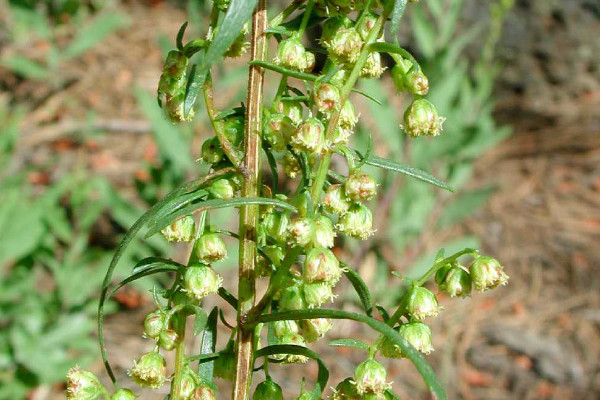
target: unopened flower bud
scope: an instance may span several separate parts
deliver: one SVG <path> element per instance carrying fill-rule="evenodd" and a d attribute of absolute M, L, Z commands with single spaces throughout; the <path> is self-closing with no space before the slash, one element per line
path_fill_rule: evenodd
<path fill-rule="evenodd" d="M 319 247 L 332 248 L 334 245 L 334 238 L 337 236 L 334 230 L 332 221 L 327 217 L 323 215 L 319 215 L 315 220 L 315 234 L 313 244 L 315 247 Z"/>
<path fill-rule="evenodd" d="M 356 29 L 352 27 L 348 28 L 340 27 L 335 33 L 331 39 L 323 43 L 329 52 L 331 58 L 338 62 L 345 63 L 352 63 L 356 62 L 360 54 L 363 45 L 363 41 Z"/>
<path fill-rule="evenodd" d="M 226 117 L 223 121 L 223 125 L 224 133 L 226 137 L 234 146 L 239 147 L 243 139 L 245 127 L 245 120 L 244 116 L 240 115 L 234 115 Z"/>
<path fill-rule="evenodd" d="M 191 368 L 187 364 L 183 371 L 180 384 L 180 394 L 182 399 L 189 399 L 192 395 L 198 384 L 199 379 Z"/>
<path fill-rule="evenodd" d="M 367 359 L 367 360 L 358 365 L 354 373 L 354 379 L 357 392 L 362 395 L 370 393 L 382 393 L 391 386 L 386 381 L 387 372 L 385 367 L 378 362 L 372 359 Z"/>
<path fill-rule="evenodd" d="M 407 295 L 408 299 L 406 309 L 409 314 L 418 320 L 422 320 L 428 317 L 436 317 L 442 309 L 439 305 L 435 294 L 424 287 L 414 286 Z"/>
<path fill-rule="evenodd" d="M 160 334 L 165 328 L 165 312 L 159 309 L 146 315 L 144 322 L 144 336 L 152 338 L 157 338 Z"/>
<path fill-rule="evenodd" d="M 302 172 L 301 167 L 297 159 L 292 152 L 288 151 L 284 157 L 284 172 L 289 178 L 294 179 L 299 176 Z"/>
<path fill-rule="evenodd" d="M 164 96 L 166 101 L 166 111 L 167 115 L 172 122 L 188 121 L 192 119 L 194 114 L 192 109 L 186 119 L 184 113 L 184 106 L 185 92 L 187 81 L 186 72 L 188 64 L 188 58 L 182 53 L 174 49 L 168 53 L 159 82 L 158 89 L 159 100 Z"/>
<path fill-rule="evenodd" d="M 331 83 L 338 86 L 338 87 L 342 87 L 347 81 L 351 72 L 350 70 L 332 62 L 330 65 L 334 68 L 339 68 L 337 72 L 331 77 L 330 82 Z"/>
<path fill-rule="evenodd" d="M 382 75 L 386 68 L 383 66 L 380 53 L 376 52 L 370 52 L 367 57 L 365 64 L 361 70 L 360 76 L 364 78 L 378 78 Z"/>
<path fill-rule="evenodd" d="M 308 319 L 300 321 L 300 325 L 302 330 L 302 334 L 308 343 L 311 343 L 317 341 L 323 337 L 326 333 L 330 331 L 333 327 L 331 320 L 324 318 L 317 318 L 315 319 Z"/>
<path fill-rule="evenodd" d="M 75 367 L 70 369 L 67 375 L 67 385 L 66 394 L 68 400 L 93 400 L 97 399 L 104 389 L 98 378 L 91 372 L 83 370 L 78 367 Z"/>
<path fill-rule="evenodd" d="M 292 320 L 282 320 L 273 322 L 272 327 L 273 331 L 273 335 L 278 338 L 281 338 L 287 335 L 300 333 L 300 330 L 297 322 Z"/>
<path fill-rule="evenodd" d="M 343 145 L 347 144 L 352 133 L 351 129 L 342 128 L 341 126 L 337 126 L 332 133 L 328 140 L 326 144 L 328 149 L 331 149 L 338 145 Z"/>
<path fill-rule="evenodd" d="M 391 74 L 394 84 L 398 92 L 405 91 L 422 96 L 427 94 L 429 89 L 429 84 L 427 76 L 419 69 L 416 69 L 410 61 L 405 59 L 400 59 L 392 69 Z"/>
<path fill-rule="evenodd" d="M 434 350 L 431 341 L 431 331 L 428 326 L 420 322 L 415 321 L 404 324 L 398 329 L 399 334 L 411 345 L 417 350 L 423 353 L 428 354 Z M 401 358 L 405 357 L 400 347 L 396 345 L 387 338 L 382 342 L 381 349 L 382 355 L 389 358 Z"/>
<path fill-rule="evenodd" d="M 357 27 L 357 30 L 360 35 L 362 39 L 366 41 L 368 36 L 371 31 L 375 27 L 378 17 L 374 14 L 369 12 L 365 14 L 367 15 L 362 16 Z"/>
<path fill-rule="evenodd" d="M 237 190 L 237 188 L 233 180 L 226 178 L 222 178 L 214 180 L 207 188 L 207 190 L 213 199 L 230 199 L 234 197 Z"/>
<path fill-rule="evenodd" d="M 468 272 L 461 266 L 455 266 L 449 270 L 444 278 L 443 282 L 439 285 L 439 289 L 450 295 L 450 297 L 467 297 L 470 295 L 472 287 L 472 279 Z"/>
<path fill-rule="evenodd" d="M 283 393 L 281 387 L 267 376 L 266 380 L 258 384 L 253 395 L 252 400 L 283 400 Z"/>
<path fill-rule="evenodd" d="M 275 58 L 275 63 L 283 67 L 299 71 L 305 71 L 307 67 L 306 49 L 298 38 L 294 37 L 289 38 L 281 41 L 278 46 L 276 60 Z"/>
<path fill-rule="evenodd" d="M 450 270 L 453 268 L 452 264 L 448 263 L 442 267 L 436 272 L 435 276 L 435 280 L 436 284 L 440 285 L 444 282 L 445 278 Z"/>
<path fill-rule="evenodd" d="M 314 221 L 308 218 L 298 218 L 291 221 L 288 230 L 289 237 L 288 238 L 288 242 L 295 245 L 304 246 L 308 245 L 314 239 L 315 233 L 315 226 Z"/>
<path fill-rule="evenodd" d="M 193 299 L 200 300 L 210 294 L 215 294 L 222 285 L 223 279 L 209 265 L 197 263 L 198 264 L 191 265 L 185 270 L 184 277 L 184 288 L 188 296 Z"/>
<path fill-rule="evenodd" d="M 313 52 L 306 51 L 305 55 L 306 59 L 306 65 L 305 72 L 312 72 L 316 64 L 316 58 Z"/>
<path fill-rule="evenodd" d="M 310 117 L 301 123 L 291 136 L 291 144 L 294 149 L 300 152 L 306 151 L 309 152 L 319 152 L 322 150 L 324 143 L 324 134 L 325 128 L 323 124 L 318 118 Z"/>
<path fill-rule="evenodd" d="M 322 32 L 320 40 L 321 44 L 325 45 L 325 43 L 330 42 L 334 37 L 337 31 L 341 28 L 348 28 L 352 26 L 352 22 L 349 18 L 344 16 L 345 17 L 335 17 L 329 18 L 323 23 L 322 28 Z M 343 0 L 346 1 L 350 0 Z"/>
<path fill-rule="evenodd" d="M 202 384 L 198 385 L 190 397 L 189 400 L 216 400 L 216 397 L 215 390 L 203 382 Z"/>
<path fill-rule="evenodd" d="M 309 251 L 306 256 L 303 269 L 303 280 L 308 283 L 319 282 L 327 282 L 334 286 L 338 282 L 342 274 L 338 259 L 336 257 L 331 250 L 323 247 L 316 247 Z"/>
<path fill-rule="evenodd" d="M 213 137 L 206 140 L 203 144 L 201 150 L 201 157 L 203 161 L 209 164 L 215 164 L 219 162 L 223 159 L 224 153 L 222 149 L 221 145 L 217 137 Z"/>
<path fill-rule="evenodd" d="M 302 107 L 300 103 L 295 101 L 280 100 L 277 104 L 275 108 L 277 113 L 282 114 L 289 118 L 295 126 L 301 123 L 303 119 L 302 115 L 303 113 Z"/>
<path fill-rule="evenodd" d="M 134 392 L 129 389 L 123 388 L 122 388 L 115 391 L 110 398 L 110 400 L 135 400 L 136 398 L 136 394 L 135 396 Z"/>
<path fill-rule="evenodd" d="M 339 121 L 340 127 L 350 130 L 354 129 L 358 122 L 358 118 L 356 114 L 354 106 L 350 100 L 346 100 L 344 104 L 340 113 Z"/>
<path fill-rule="evenodd" d="M 351 202 L 347 198 L 343 188 L 341 184 L 336 184 L 330 186 L 327 190 L 324 197 L 323 202 L 324 207 L 326 211 L 340 216 L 346 214 L 350 208 Z"/>
<path fill-rule="evenodd" d="M 356 389 L 356 386 L 352 378 L 347 378 L 341 382 L 333 389 L 333 393 L 330 398 L 330 400 L 355 400 L 361 398 Z"/>
<path fill-rule="evenodd" d="M 353 204 L 348 211 L 348 212 L 341 217 L 336 227 L 338 231 L 350 237 L 357 238 L 365 240 L 373 234 L 373 218 L 372 213 L 369 208 L 362 204 Z"/>
<path fill-rule="evenodd" d="M 473 262 L 470 267 L 470 272 L 475 288 L 479 291 L 485 291 L 496 287 L 500 285 L 506 285 L 509 278 L 505 272 L 499 261 L 493 258 L 485 256 L 478 256 Z"/>
<path fill-rule="evenodd" d="M 302 335 L 298 333 L 290 333 L 278 339 L 276 344 L 293 345 L 306 347 L 306 342 Z M 283 360 L 285 364 L 296 363 L 305 363 L 308 361 L 308 357 L 302 355 L 288 354 L 283 353 L 283 354 L 274 355 L 273 358 L 279 360 Z"/>
<path fill-rule="evenodd" d="M 297 310 L 302 309 L 306 307 L 306 303 L 302 289 L 300 285 L 296 284 L 288 287 L 283 290 L 280 296 L 279 302 L 279 306 L 282 311 L 291 310 Z"/>
<path fill-rule="evenodd" d="M 166 379 L 166 362 L 162 355 L 157 352 L 152 351 L 143 355 L 138 359 L 134 361 L 134 365 L 128 372 L 133 381 L 140 386 L 156 389 L 162 386 Z"/>
<path fill-rule="evenodd" d="M 369 200 L 375 196 L 377 192 L 377 185 L 374 179 L 367 173 L 356 171 L 349 176 L 344 184 L 345 193 L 348 198 L 356 202 Z"/>
<path fill-rule="evenodd" d="M 334 301 L 335 297 L 333 293 L 332 286 L 329 282 L 316 282 L 314 283 L 305 283 L 303 287 L 304 298 L 306 306 L 310 308 L 320 307 L 323 304 Z"/>
<path fill-rule="evenodd" d="M 425 99 L 416 99 L 407 109 L 404 115 L 404 129 L 411 137 L 428 136 L 436 136 L 440 134 L 442 130 L 442 125 L 445 119 L 444 117 L 440 117 L 434 105 Z"/>
<path fill-rule="evenodd" d="M 268 144 L 276 151 L 281 151 L 285 150 L 290 137 L 295 129 L 293 122 L 290 118 L 282 114 L 276 113 L 277 114 L 272 114 L 266 119 L 263 131 L 263 137 Z"/>
<path fill-rule="evenodd" d="M 325 83 L 319 85 L 315 88 L 313 92 L 313 96 L 314 102 L 317 107 L 319 111 L 327 115 L 340 107 L 340 90 L 334 85 Z"/>
<path fill-rule="evenodd" d="M 288 214 L 282 213 L 274 213 L 276 212 L 265 215 L 261 223 L 265 230 L 267 234 L 277 242 L 282 243 L 286 241 L 288 236 L 288 230 L 290 223 L 290 219 Z"/>
<path fill-rule="evenodd" d="M 218 234 L 212 233 L 201 235 L 195 248 L 196 252 L 196 255 L 201 262 L 210 263 L 222 260 L 227 257 L 227 253 L 226 246 L 222 238 Z"/>
<path fill-rule="evenodd" d="M 160 332 L 158 343 L 161 348 L 165 350 L 170 351 L 174 349 L 179 337 L 177 333 L 172 329 L 167 329 Z"/>
<path fill-rule="evenodd" d="M 176 220 L 171 223 L 161 230 L 161 234 L 170 242 L 187 242 L 191 241 L 194 235 L 194 229 L 195 223 L 193 217 L 189 215 L 187 215 Z"/>

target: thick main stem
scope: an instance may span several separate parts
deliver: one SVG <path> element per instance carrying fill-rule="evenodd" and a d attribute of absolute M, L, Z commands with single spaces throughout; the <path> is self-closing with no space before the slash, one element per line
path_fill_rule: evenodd
<path fill-rule="evenodd" d="M 254 328 L 245 326 L 246 314 L 254 306 L 256 294 L 255 285 L 255 267 L 257 250 L 256 243 L 256 230 L 258 222 L 258 205 L 248 205 L 241 208 L 239 228 L 240 250 L 238 281 L 238 323 L 237 346 L 236 379 L 232 396 L 234 400 L 248 400 L 250 396 L 250 391 L 253 363 L 254 339 Z M 244 145 L 244 158 L 242 169 L 244 176 L 242 191 L 242 197 L 257 197 L 260 184 L 260 135 L 262 123 L 262 114 L 264 71 L 261 67 L 252 65 L 249 72 Z M 258 6 L 253 15 L 252 24 L 251 56 L 253 61 L 264 61 L 265 57 L 266 41 L 265 31 L 267 23 L 266 0 L 259 0 Z"/>

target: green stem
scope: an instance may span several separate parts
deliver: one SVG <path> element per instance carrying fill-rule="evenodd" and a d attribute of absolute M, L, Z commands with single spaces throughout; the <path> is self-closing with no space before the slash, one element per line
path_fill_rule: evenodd
<path fill-rule="evenodd" d="M 185 347 L 185 332 L 187 316 L 182 312 L 178 312 L 175 318 L 174 324 L 174 328 L 178 336 L 178 337 L 175 349 L 175 367 L 174 376 L 171 387 L 170 400 L 183 400 L 181 385 L 186 364 Z"/>
<path fill-rule="evenodd" d="M 310 19 L 310 16 L 312 12 L 312 10 L 314 6 L 314 0 L 309 0 L 309 1 L 305 8 L 305 12 L 302 19 L 301 24 L 296 34 L 298 38 L 299 37 L 302 37 Z"/>
<path fill-rule="evenodd" d="M 279 14 L 270 20 L 269 25 L 271 29 L 278 26 L 282 23 L 295 11 L 307 0 L 296 0 L 288 6 Z"/>
<path fill-rule="evenodd" d="M 418 280 L 415 283 L 416 286 L 421 286 L 440 269 L 446 265 L 454 261 L 460 257 L 464 255 L 471 254 L 477 254 L 477 251 L 472 249 L 465 249 L 458 252 L 446 258 L 436 261 L 432 267 Z"/>

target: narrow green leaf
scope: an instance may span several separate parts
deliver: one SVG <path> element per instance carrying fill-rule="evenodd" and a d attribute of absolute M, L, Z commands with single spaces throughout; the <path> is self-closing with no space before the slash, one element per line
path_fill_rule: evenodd
<path fill-rule="evenodd" d="M 170 214 L 157 220 L 150 228 L 144 238 L 149 238 L 180 217 L 194 213 L 207 210 L 241 206 L 250 204 L 269 205 L 282 208 L 291 211 L 296 211 L 296 208 L 289 204 L 279 200 L 264 198 L 235 198 L 226 200 L 222 199 L 217 199 L 197 202 L 181 208 Z"/>
<path fill-rule="evenodd" d="M 358 295 L 362 304 L 366 314 L 372 316 L 373 309 L 372 298 L 369 290 L 366 284 L 360 275 L 354 270 L 344 263 L 341 263 L 344 273 L 348 279 L 351 283 Z"/>
<path fill-rule="evenodd" d="M 348 319 L 363 323 L 384 335 L 394 344 L 399 346 L 402 351 L 415 366 L 423 378 L 431 392 L 439 400 L 446 400 L 447 398 L 444 390 L 435 373 L 423 355 L 412 346 L 397 332 L 389 326 L 384 323 L 373 318 L 356 313 L 332 309 L 309 309 L 278 312 L 270 314 L 264 314 L 259 318 L 259 322 L 271 322 L 281 320 L 300 320 L 317 318 Z"/>
<path fill-rule="evenodd" d="M 208 319 L 208 317 L 205 311 L 199 306 L 193 306 L 194 311 L 195 315 L 194 328 L 194 336 L 196 336 L 205 329 Z"/>
<path fill-rule="evenodd" d="M 282 354 L 302 355 L 315 360 L 318 364 L 318 374 L 317 383 L 311 399 L 319 399 L 327 384 L 329 377 L 329 372 L 326 366 L 317 353 L 303 346 L 293 345 L 271 345 L 257 350 L 255 354 L 255 359 L 259 357 L 266 357 L 271 355 Z"/>
<path fill-rule="evenodd" d="M 190 72 L 186 86 L 186 92 L 184 102 L 184 114 L 187 118 L 206 80 L 208 74 L 208 70 L 204 71 L 198 71 L 199 67 L 199 64 L 193 64 L 191 68 Z"/>
<path fill-rule="evenodd" d="M 238 300 L 229 292 L 225 289 L 221 287 L 218 291 L 219 296 L 222 298 L 235 309 L 237 310 L 238 306 Z"/>
<path fill-rule="evenodd" d="M 173 265 L 157 264 L 156 265 L 143 268 L 140 269 L 135 273 L 126 278 L 113 287 L 107 296 L 108 299 L 112 297 L 116 291 L 117 291 L 122 287 L 130 283 L 147 276 L 159 273 L 168 272 L 174 272 L 179 270 L 179 267 Z"/>
<path fill-rule="evenodd" d="M 405 11 L 407 3 L 407 0 L 396 0 L 390 18 L 391 19 L 390 32 L 393 36 L 397 33 L 399 28 L 401 19 Z"/>
<path fill-rule="evenodd" d="M 375 307 L 381 316 L 383 320 L 386 324 L 390 317 L 389 313 L 381 306 L 380 305 L 376 305 Z"/>
<path fill-rule="evenodd" d="M 404 174 L 433 185 L 446 190 L 453 192 L 453 190 L 449 185 L 426 172 L 414 167 L 397 163 L 391 160 L 372 155 L 367 159 L 365 163 L 372 166 Z M 353 151 L 361 161 L 364 157 L 362 154 L 356 150 Z"/>
<path fill-rule="evenodd" d="M 363 90 L 355 88 L 353 88 L 352 91 L 359 94 L 376 103 L 379 105 L 383 105 L 383 102 L 367 92 Z"/>
<path fill-rule="evenodd" d="M 354 339 L 348 338 L 344 338 L 346 339 L 339 339 L 329 342 L 329 346 L 338 347 L 347 347 L 360 349 L 364 350 L 368 350 L 370 346 L 366 343 L 362 341 Z"/>
<path fill-rule="evenodd" d="M 218 307 L 214 307 L 208 317 L 203 334 L 201 343 L 200 354 L 205 355 L 211 354 L 215 352 L 217 337 Z M 198 369 L 198 376 L 206 381 L 211 382 L 213 378 L 214 364 L 214 359 L 207 362 L 199 362 Z"/>
<path fill-rule="evenodd" d="M 131 275 L 136 274 L 144 271 L 150 269 L 163 266 L 170 267 L 180 268 L 184 268 L 185 266 L 174 261 L 157 257 L 148 257 L 143 259 L 136 264 L 132 270 Z"/>
<path fill-rule="evenodd" d="M 186 20 L 180 28 L 177 34 L 176 40 L 176 44 L 177 48 L 180 52 L 184 52 L 183 38 L 188 24 Z"/>

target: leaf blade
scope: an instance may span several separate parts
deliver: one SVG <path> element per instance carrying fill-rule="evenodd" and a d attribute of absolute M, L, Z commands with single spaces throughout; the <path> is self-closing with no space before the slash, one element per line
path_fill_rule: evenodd
<path fill-rule="evenodd" d="M 357 293 L 365 311 L 366 315 L 372 316 L 373 308 L 372 297 L 368 288 L 366 284 L 360 275 L 354 270 L 344 263 L 340 263 L 344 267 L 343 271 L 347 278 L 350 282 L 354 288 Z"/>

